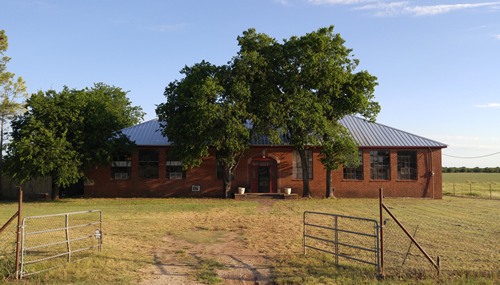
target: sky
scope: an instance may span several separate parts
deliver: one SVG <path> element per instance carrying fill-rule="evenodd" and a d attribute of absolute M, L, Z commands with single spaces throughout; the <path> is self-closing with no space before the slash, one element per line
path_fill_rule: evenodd
<path fill-rule="evenodd" d="M 500 1 L 444 0 L 427 1 L 351 0 L 133 0 L 0 0 L 0 29 L 6 30 L 10 45 L 5 55 L 12 57 L 7 69 L 24 79 L 30 93 L 52 89 L 59 91 L 65 86 L 81 89 L 100 82 L 119 87 L 126 91 L 133 105 L 142 107 L 147 114 L 145 120 L 154 119 L 156 105 L 165 102 L 164 89 L 170 82 L 183 78 L 179 72 L 185 66 L 190 66 L 203 60 L 216 64 L 226 64 L 238 52 L 237 37 L 251 27 L 280 41 L 333 25 L 360 63 L 357 71 L 366 70 L 378 78 L 375 96 L 382 108 L 376 122 L 444 143 L 449 146 L 443 150 L 443 166 L 500 167 Z"/>

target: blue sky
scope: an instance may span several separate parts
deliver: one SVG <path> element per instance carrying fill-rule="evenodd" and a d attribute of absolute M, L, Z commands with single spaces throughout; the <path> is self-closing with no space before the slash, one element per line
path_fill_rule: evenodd
<path fill-rule="evenodd" d="M 24 78 L 30 93 L 50 89 L 60 90 L 65 85 L 71 88 L 83 88 L 99 81 L 127 90 L 134 105 L 140 105 L 147 113 L 146 119 L 155 118 L 155 105 L 164 102 L 163 92 L 168 83 L 180 78 L 179 69 L 206 59 L 215 64 L 225 64 L 238 50 L 236 39 L 245 29 L 254 28 L 279 40 L 302 34 L 333 24 L 361 63 L 359 70 L 367 70 L 378 78 L 379 85 L 376 90 L 376 100 L 383 106 L 376 122 L 449 144 L 443 152 L 443 166 L 500 166 L 500 153 L 482 158 L 455 158 L 449 156 L 470 157 L 483 156 L 500 152 L 500 106 L 500 1 L 445 0 L 425 1 L 341 0 L 179 0 L 162 1 L 102 0 L 71 1 L 55 0 L 2 0 L 0 7 L 0 28 L 5 30 L 9 38 L 8 56 L 13 57 L 7 69 Z"/>

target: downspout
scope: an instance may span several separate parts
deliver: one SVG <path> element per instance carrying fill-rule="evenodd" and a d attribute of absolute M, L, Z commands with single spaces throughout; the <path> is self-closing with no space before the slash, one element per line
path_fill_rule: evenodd
<path fill-rule="evenodd" d="M 435 174 L 433 168 L 433 157 L 431 148 L 429 146 L 429 156 L 430 170 L 429 175 L 431 176 L 432 182 L 432 198 L 435 199 L 435 180 L 434 178 Z"/>

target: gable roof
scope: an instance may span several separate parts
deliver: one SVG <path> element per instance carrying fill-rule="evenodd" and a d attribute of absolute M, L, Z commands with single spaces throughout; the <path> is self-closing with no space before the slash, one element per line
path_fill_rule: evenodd
<path fill-rule="evenodd" d="M 439 142 L 416 135 L 377 123 L 373 123 L 361 118 L 353 116 L 347 116 L 339 121 L 344 127 L 348 129 L 359 147 L 398 147 L 402 148 L 415 147 L 447 148 L 447 145 Z M 160 124 L 157 119 L 153 119 L 122 130 L 122 133 L 129 137 L 130 140 L 141 146 L 160 146 L 171 145 L 167 137 L 163 136 L 160 130 Z M 251 145 L 272 145 L 267 137 L 260 137 L 252 138 Z"/>

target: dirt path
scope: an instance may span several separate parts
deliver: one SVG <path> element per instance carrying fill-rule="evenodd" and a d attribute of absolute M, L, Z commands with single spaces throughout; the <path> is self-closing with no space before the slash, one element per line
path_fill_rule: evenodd
<path fill-rule="evenodd" d="M 165 236 L 162 242 L 162 248 L 158 248 L 152 252 L 155 264 L 144 273 L 152 276 L 140 284 L 145 285 L 168 284 L 170 285 L 203 284 L 195 280 L 195 272 L 200 271 L 196 268 L 203 262 L 215 262 L 220 265 L 220 269 L 216 269 L 217 276 L 222 279 L 222 284 L 260 285 L 271 284 L 270 274 L 271 274 L 269 257 L 248 248 L 247 244 L 241 231 L 220 231 L 221 235 L 207 242 L 195 243 L 187 241 L 174 236 Z M 274 202 L 267 200 L 259 202 L 259 211 L 270 211 Z M 198 236 L 213 234 L 213 231 L 207 231 L 202 228 L 192 234 Z"/>

